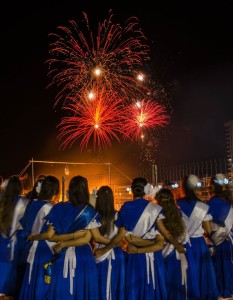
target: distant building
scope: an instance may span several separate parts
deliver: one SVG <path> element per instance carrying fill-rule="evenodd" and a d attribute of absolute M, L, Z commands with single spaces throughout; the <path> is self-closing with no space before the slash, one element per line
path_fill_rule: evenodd
<path fill-rule="evenodd" d="M 226 150 L 227 164 L 227 169 L 228 173 L 232 180 L 233 170 L 233 120 L 225 123 L 224 122 L 225 132 Z"/>

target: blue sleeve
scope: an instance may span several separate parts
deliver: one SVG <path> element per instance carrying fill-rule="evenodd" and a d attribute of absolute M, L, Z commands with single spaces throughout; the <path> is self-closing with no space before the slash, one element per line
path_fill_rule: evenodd
<path fill-rule="evenodd" d="M 125 218 L 125 213 L 124 206 L 125 208 L 124 203 L 123 205 L 119 211 L 118 214 L 117 218 L 115 222 L 115 225 L 120 228 L 120 227 L 124 227 L 125 226 L 124 222 Z"/>

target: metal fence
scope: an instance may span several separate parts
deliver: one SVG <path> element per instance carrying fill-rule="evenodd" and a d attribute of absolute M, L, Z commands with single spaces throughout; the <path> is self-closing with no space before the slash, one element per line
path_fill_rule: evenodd
<path fill-rule="evenodd" d="M 66 200 L 65 192 L 68 187 L 69 182 L 72 177 L 78 175 L 82 175 L 88 179 L 90 193 L 95 189 L 103 185 L 107 185 L 111 187 L 114 193 L 115 205 L 118 210 L 124 202 L 128 200 L 132 200 L 132 196 L 130 190 L 131 180 L 136 177 L 145 177 L 151 184 L 165 186 L 177 183 L 180 188 L 181 182 L 185 175 L 194 174 L 198 176 L 202 182 L 202 186 L 199 190 L 200 199 L 207 200 L 209 196 L 208 189 L 210 177 L 215 174 L 219 173 L 223 173 L 229 178 L 231 174 L 227 174 L 227 163 L 225 159 L 212 160 L 193 163 L 186 163 L 178 165 L 145 164 L 136 166 L 122 165 L 118 167 L 111 163 L 85 163 L 67 162 L 45 161 L 39 161 L 31 159 L 20 175 L 20 176 L 25 178 L 25 189 L 31 189 L 35 181 L 36 177 L 42 174 L 49 175 L 53 175 L 60 179 L 62 189 L 61 198 L 61 202 Z M 176 189 L 175 193 L 180 189 Z"/>

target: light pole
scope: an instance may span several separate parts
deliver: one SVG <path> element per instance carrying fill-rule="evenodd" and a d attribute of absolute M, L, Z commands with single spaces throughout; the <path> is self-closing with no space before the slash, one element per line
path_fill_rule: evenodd
<path fill-rule="evenodd" d="M 64 169 L 64 173 L 65 173 L 66 176 L 65 176 L 62 176 L 62 201 L 65 201 L 65 182 L 66 178 L 67 175 L 68 177 L 69 173 L 69 169 L 67 164 Z"/>

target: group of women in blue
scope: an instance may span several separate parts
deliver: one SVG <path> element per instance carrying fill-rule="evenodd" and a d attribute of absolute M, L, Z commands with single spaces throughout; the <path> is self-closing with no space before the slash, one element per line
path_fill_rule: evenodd
<path fill-rule="evenodd" d="M 44 214 L 42 227 L 40 233 L 31 233 L 28 237 L 32 242 L 28 257 L 28 264 L 19 297 L 19 299 L 96 299 L 98 298 L 97 272 L 95 260 L 89 243 L 91 236 L 80 230 L 87 229 L 99 226 L 99 222 L 96 221 L 97 214 L 93 207 L 88 204 L 89 194 L 86 177 L 76 176 L 70 181 L 69 190 L 69 201 L 65 202 L 60 202 L 52 207 L 49 211 Z M 54 253 L 54 246 L 63 240 L 70 241 L 70 247 L 62 248 L 58 253 Z M 77 247 L 74 242 L 76 237 L 81 237 L 83 241 L 79 241 L 79 246 Z M 41 190 L 45 188 L 48 178 L 47 176 L 42 183 Z M 28 213 L 23 218 L 28 219 L 30 214 L 29 210 L 34 208 L 30 206 Z M 53 196 L 57 195 L 57 189 L 54 187 Z M 56 178 L 50 176 L 49 178 L 56 181 Z M 46 275 L 47 269 L 52 269 Z M 38 197 L 41 197 L 41 191 Z"/>
<path fill-rule="evenodd" d="M 15 256 L 13 264 L 1 249 L 0 273 L 0 290 L 2 299 L 8 299 L 12 297 L 16 299 L 96 299 L 114 299 L 115 295 L 120 299 L 117 295 L 124 290 L 124 254 L 120 246 L 111 252 L 112 261 L 106 265 L 107 257 L 97 264 L 93 252 L 93 245 L 91 241 L 94 237 L 97 247 L 104 243 L 111 241 L 107 236 L 111 237 L 116 229 L 113 228 L 116 212 L 114 208 L 113 194 L 111 189 L 107 187 L 107 194 L 111 194 L 111 214 L 110 231 L 105 236 L 100 234 L 99 227 L 101 227 L 100 216 L 89 202 L 89 192 L 87 179 L 81 176 L 74 176 L 69 183 L 69 201 L 55 204 L 59 195 L 59 180 L 53 176 L 46 176 L 41 183 L 38 197 L 24 205 L 24 211 L 15 209 L 19 207 L 12 201 L 12 211 L 18 214 L 16 230 L 24 242 L 23 244 L 24 272 L 23 280 L 19 280 L 21 289 L 16 291 L 12 288 L 19 279 L 15 276 L 11 281 L 12 269 L 16 275 L 20 271 L 16 263 L 20 255 Z M 8 243 L 3 249 L 7 249 L 13 235 L 7 235 L 6 229 L 3 235 L 4 225 L 2 221 L 1 228 L 1 242 Z M 11 188 L 11 177 L 9 181 L 3 194 L 7 193 Z M 102 277 L 98 282 L 98 274 L 105 274 L 106 283 Z M 22 190 L 18 190 L 13 198 L 18 198 Z M 101 198 L 101 188 L 96 199 Z M 0 203 L 6 202 L 3 196 Z M 110 282 L 112 288 L 108 288 Z M 18 177 L 16 181 L 20 184 Z M 16 223 L 13 217 L 12 222 Z M 106 187 L 102 193 L 106 191 Z"/>
<path fill-rule="evenodd" d="M 196 175 L 189 175 L 184 178 L 183 183 L 184 197 L 175 200 L 170 189 L 161 189 L 156 195 L 157 205 L 148 202 L 144 197 L 143 188 L 148 184 L 144 178 L 136 178 L 132 184 L 132 189 L 134 201 L 125 202 L 119 212 L 116 224 L 119 228 L 116 236 L 104 248 L 96 250 L 97 257 L 108 251 L 124 237 L 130 243 L 126 255 L 126 274 L 130 274 L 125 281 L 125 299 L 161 299 L 178 300 L 185 299 L 214 300 L 232 297 L 233 280 L 231 280 L 233 268 L 232 254 L 233 254 L 232 232 L 233 218 L 232 214 L 233 200 L 229 187 L 219 179 L 220 173 L 211 179 L 210 186 L 211 199 L 206 203 L 200 200 L 197 195 L 198 179 Z M 161 235 L 164 241 L 160 247 Z M 206 240 L 211 242 L 210 249 Z"/>
<path fill-rule="evenodd" d="M 97 191 L 95 207 L 89 204 L 89 194 L 87 178 L 80 176 L 73 177 L 69 184 L 68 197 L 69 201 L 56 203 L 60 193 L 58 179 L 53 176 L 47 176 L 38 184 L 39 190 L 38 198 L 30 201 L 20 196 L 21 190 L 20 180 L 15 176 L 10 177 L 4 188 L 0 201 L 0 299 L 5 299 L 9 296 L 22 300 L 42 299 L 125 300 L 157 299 L 162 300 L 216 300 L 222 297 L 230 297 L 233 293 L 232 275 L 233 271 L 232 251 L 233 198 L 220 173 L 211 179 L 211 199 L 206 203 L 198 199 L 196 192 L 198 178 L 194 175 L 187 176 L 183 181 L 184 197 L 175 201 L 172 190 L 163 188 L 155 195 L 156 201 L 147 200 L 145 196 L 148 185 L 146 178 L 136 177 L 132 182 L 133 201 L 125 202 L 118 213 L 114 208 L 113 192 L 109 186 L 103 186 Z"/>

